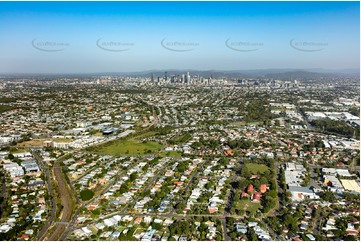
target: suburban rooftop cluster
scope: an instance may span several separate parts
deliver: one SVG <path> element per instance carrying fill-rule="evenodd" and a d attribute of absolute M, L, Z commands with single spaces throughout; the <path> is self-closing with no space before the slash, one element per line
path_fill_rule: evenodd
<path fill-rule="evenodd" d="M 360 233 L 360 163 L 359 80 L 342 77 L 313 79 L 240 78 L 205 76 L 186 73 L 142 76 L 42 77 L 2 78 L 0 92 L 0 172 L 1 176 L 0 225 L 0 240 L 137 240 L 141 241 L 238 240 L 295 240 L 358 240 Z"/>

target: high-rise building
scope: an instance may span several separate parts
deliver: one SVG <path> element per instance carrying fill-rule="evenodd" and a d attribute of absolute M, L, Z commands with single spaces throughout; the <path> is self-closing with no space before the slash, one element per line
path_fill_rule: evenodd
<path fill-rule="evenodd" d="M 298 87 L 299 84 L 297 80 L 294 80 L 294 87 Z"/>

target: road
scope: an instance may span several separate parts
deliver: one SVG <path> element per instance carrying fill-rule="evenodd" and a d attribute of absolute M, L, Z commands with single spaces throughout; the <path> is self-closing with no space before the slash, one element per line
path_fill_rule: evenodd
<path fill-rule="evenodd" d="M 74 230 L 75 226 L 75 223 L 79 214 L 81 208 L 85 207 L 91 203 L 96 199 L 100 197 L 100 196 L 108 191 L 112 185 L 114 185 L 117 180 L 118 179 L 113 179 L 113 181 L 108 184 L 101 192 L 99 195 L 93 198 L 89 201 L 81 206 L 76 212 L 69 224 L 66 230 L 66 231 L 61 238 L 61 240 L 65 240 L 69 233 Z M 141 193 L 147 190 L 150 186 L 159 176 L 160 172 L 169 167 L 164 167 L 156 173 L 158 174 L 154 176 L 151 180 L 146 187 L 143 188 Z M 128 214 L 124 211 L 127 209 L 128 205 L 126 205 L 121 211 L 115 212 L 117 213 L 121 213 Z M 122 173 L 117 175 L 117 177 L 123 176 L 126 172 L 127 171 L 123 171 Z M 134 201 L 135 203 L 139 200 L 140 196 L 138 196 Z M 134 167 L 136 164 L 133 165 L 133 166 Z"/>
<path fill-rule="evenodd" d="M 307 116 L 302 112 L 301 111 L 299 106 L 297 102 L 296 109 L 297 107 L 297 112 L 303 117 L 305 124 L 306 122 L 307 129 L 313 129 L 308 120 Z"/>
<path fill-rule="evenodd" d="M 120 173 L 117 174 L 112 181 L 108 183 L 108 184 L 99 194 L 88 201 L 84 203 L 79 202 L 78 204 L 80 204 L 79 208 L 76 210 L 74 215 L 71 221 L 69 221 L 69 223 L 66 228 L 66 230 L 61 237 L 60 240 L 65 240 L 68 235 L 73 229 L 76 221 L 79 215 L 81 209 L 87 206 L 93 202 L 97 199 L 103 194 L 107 192 L 118 180 L 118 178 L 124 175 L 127 171 L 128 170 L 125 170 Z M 135 166 L 137 164 L 133 164 L 133 166 L 131 167 L 129 167 L 129 169 Z"/>
<path fill-rule="evenodd" d="M 175 209 L 173 208 L 169 213 L 165 214 L 160 214 L 162 213 L 156 214 L 152 214 L 134 213 L 126 211 L 128 205 L 127 205 L 120 210 L 122 211 L 119 211 L 109 214 L 103 216 L 98 219 L 98 220 L 90 222 L 89 224 L 92 224 L 97 222 L 105 218 L 111 217 L 115 215 L 126 215 L 147 216 L 154 216 L 167 217 L 167 218 L 171 217 L 175 217 L 184 218 L 184 215 L 173 215 L 173 213 Z M 79 214 L 80 208 L 79 208 L 76 212 L 66 231 L 61 238 L 61 240 L 65 240 L 69 233 L 74 230 L 82 226 L 75 226 L 76 219 Z M 142 192 L 143 192 L 150 188 L 151 184 L 154 183 L 159 176 L 161 172 L 168 168 L 168 166 L 165 166 L 161 169 L 160 169 L 154 177 L 148 183 L 142 190 Z M 191 176 L 190 181 L 187 186 L 183 192 L 183 194 L 187 191 L 190 185 L 193 178 L 194 177 L 198 174 L 198 171 L 197 171 Z M 102 194 L 106 192 L 111 186 L 110 184 L 99 194 Z M 214 216 L 223 217 L 223 215 L 211 215 L 210 216 Z M 138 196 L 134 201 L 138 201 L 140 197 Z M 196 216 L 209 216 L 209 215 L 193 215 Z M 92 200 L 87 203 L 88 204 L 96 198 L 93 198 Z M 86 206 L 86 204 L 84 204 L 82 207 Z M 177 201 L 180 202 L 181 198 Z M 188 216 L 194 216 L 192 215 L 185 215 Z M 202 166 L 202 168 L 204 164 L 203 162 Z"/>
<path fill-rule="evenodd" d="M 62 167 L 61 169 L 59 158 L 55 163 L 53 169 L 54 177 L 58 186 L 59 195 L 61 199 L 62 209 L 60 216 L 60 222 L 69 222 L 70 219 L 72 214 L 73 206 L 72 195 L 69 188 L 63 172 L 62 171 Z M 45 236 L 44 240 L 55 241 L 59 240 L 61 237 L 66 228 L 66 224 L 57 224 L 55 228 L 54 232 L 50 233 Z"/>
<path fill-rule="evenodd" d="M 267 223 L 266 223 L 262 220 L 258 221 L 265 226 L 269 232 L 272 238 L 280 241 L 284 241 L 284 239 L 276 234 L 273 230 L 273 229 L 270 228 Z"/>
<path fill-rule="evenodd" d="M 158 179 L 160 175 L 164 170 L 165 169 L 170 167 L 168 166 L 166 166 L 164 167 L 159 170 L 158 171 L 156 175 L 152 177 L 150 181 L 147 184 L 141 191 L 138 196 L 134 199 L 133 199 L 132 203 L 136 204 L 140 198 L 142 193 L 145 191 L 149 190 L 150 186 L 154 184 L 157 179 Z M 121 213 L 125 212 L 129 204 L 128 204 L 120 211 Z"/>
<path fill-rule="evenodd" d="M 231 241 L 231 239 L 228 235 L 228 229 L 226 223 L 226 218 L 220 218 L 222 224 L 223 240 L 226 241 Z"/>
<path fill-rule="evenodd" d="M 0 207 L 0 218 L 1 218 L 3 211 L 4 204 L 7 199 L 6 186 L 6 178 L 5 173 L 2 177 L 2 182 L 1 193 L 2 201 Z"/>
<path fill-rule="evenodd" d="M 110 188 L 110 187 L 114 185 L 117 180 L 115 177 L 100 193 L 98 196 L 94 197 L 86 203 L 83 203 L 82 205 L 77 196 L 76 198 L 79 204 L 81 204 L 79 207 L 75 212 L 75 213 L 71 221 L 69 221 L 69 223 L 61 237 L 60 240 L 65 240 L 69 233 L 74 229 L 74 225 L 79 215 L 80 209 L 85 207 L 91 203 L 101 195 L 108 191 Z M 152 123 L 147 127 L 142 130 L 144 131 L 148 130 L 158 122 L 158 117 L 154 108 L 154 106 L 152 106 L 153 108 L 153 113 L 154 119 Z M 72 183 L 70 185 L 72 189 L 72 190 L 76 191 L 75 190 Z M 108 142 L 107 140 L 106 142 L 100 143 L 103 144 L 104 144 Z M 118 173 L 117 177 L 121 176 Z M 64 225 L 57 225 L 60 226 L 66 226 Z M 127 171 L 125 171 L 121 174 L 123 174 Z M 99 145 L 101 144 L 96 144 Z"/>
<path fill-rule="evenodd" d="M 158 217 L 165 218 L 169 218 L 169 213 L 164 214 L 162 213 L 148 213 L 146 214 L 142 213 L 122 212 L 113 212 L 115 213 L 104 215 L 106 216 L 99 217 L 96 221 L 92 221 L 82 225 L 74 226 L 73 229 L 76 229 L 81 228 L 85 226 L 89 226 L 89 225 L 98 223 L 101 220 L 112 217 L 116 215 L 125 216 L 125 215 L 129 215 L 135 217 L 153 217 L 160 218 Z M 177 214 L 172 216 L 173 218 L 180 219 L 195 217 L 213 217 L 223 219 L 230 218 L 239 219 L 243 217 L 236 215 L 229 215 L 225 218 L 222 214 L 187 214 L 183 215 Z"/>
<path fill-rule="evenodd" d="M 50 175 L 48 166 L 44 164 L 44 162 L 40 156 L 35 152 L 33 152 L 33 155 L 37 162 L 40 168 L 44 173 L 46 178 L 46 185 L 48 193 L 51 198 L 51 210 L 50 215 L 41 231 L 39 232 L 35 238 L 35 240 L 41 240 L 49 228 L 53 221 L 55 217 L 56 213 L 56 208 L 57 208 L 56 204 L 51 183 L 51 177 Z"/>
<path fill-rule="evenodd" d="M 182 201 L 180 200 L 185 200 L 185 198 L 181 197 L 186 194 L 195 176 L 199 174 L 198 167 L 197 169 L 194 173 L 190 178 L 188 183 L 186 187 L 183 191 L 181 195 L 180 195 L 178 200 L 174 205 L 172 210 L 168 213 L 168 217 L 172 217 L 174 213 L 175 209 L 175 207 Z M 201 166 L 202 170 L 203 169 L 205 164 L 207 161 L 205 161 Z"/>

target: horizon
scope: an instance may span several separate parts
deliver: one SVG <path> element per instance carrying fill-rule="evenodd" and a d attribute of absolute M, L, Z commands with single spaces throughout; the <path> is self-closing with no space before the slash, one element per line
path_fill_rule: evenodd
<path fill-rule="evenodd" d="M 282 69 L 302 70 L 313 69 L 340 70 L 350 69 L 359 71 L 360 59 L 359 2 L 152 2 L 0 2 L 0 31 L 3 37 L 0 41 L 0 73 L 29 74 L 127 73 L 168 70 L 230 71 Z"/>
<path fill-rule="evenodd" d="M 317 73 L 322 74 L 346 74 L 344 75 L 351 74 L 349 75 L 356 74 L 360 74 L 360 68 L 351 68 L 337 69 L 315 68 L 261 68 L 257 69 L 246 69 L 232 70 L 210 69 L 203 69 L 205 70 L 197 69 L 156 69 L 150 70 L 128 71 L 109 71 L 87 72 L 69 72 L 59 73 L 55 72 L 49 73 L 39 73 L 35 72 L 31 73 L 22 73 L 20 72 L 16 73 L 12 73 L 0 72 L 0 75 L 15 75 L 13 76 L 20 75 L 86 75 L 109 74 L 109 75 L 114 74 L 118 75 L 120 74 L 124 75 L 125 74 L 149 74 L 159 72 L 216 72 L 223 73 L 228 74 L 226 73 L 250 74 L 246 72 L 265 72 L 268 74 L 278 73 L 297 72 Z"/>

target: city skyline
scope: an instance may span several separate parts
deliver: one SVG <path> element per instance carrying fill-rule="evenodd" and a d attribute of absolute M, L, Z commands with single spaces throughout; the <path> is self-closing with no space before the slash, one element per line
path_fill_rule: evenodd
<path fill-rule="evenodd" d="M 312 68 L 333 69 L 359 69 L 360 62 L 359 31 L 359 2 L 200 2 L 108 2 L 104 3 L 94 2 L 11 2 L 0 2 L 0 31 L 3 37 L 0 41 L 0 73 L 85 73 L 108 72 L 130 72 L 177 69 L 184 70 L 222 70 L 273 69 L 277 68 L 290 69 L 308 69 Z"/>

